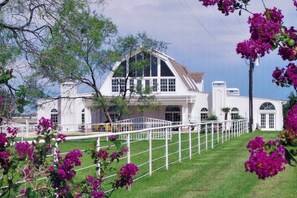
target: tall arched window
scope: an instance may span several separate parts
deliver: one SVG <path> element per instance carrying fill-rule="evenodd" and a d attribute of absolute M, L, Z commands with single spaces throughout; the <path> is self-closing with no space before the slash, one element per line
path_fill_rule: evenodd
<path fill-rule="evenodd" d="M 268 102 L 266 102 L 262 104 L 259 109 L 260 115 L 260 123 L 261 129 L 266 129 L 273 130 L 275 127 L 275 116 L 276 110 L 275 112 L 275 107 L 272 103 Z"/>
<path fill-rule="evenodd" d="M 85 109 L 83 109 L 81 113 L 81 123 L 84 124 L 85 124 Z"/>
<path fill-rule="evenodd" d="M 57 124 L 58 122 L 58 113 L 57 109 L 52 109 L 51 112 L 51 119 L 53 123 Z"/>
<path fill-rule="evenodd" d="M 239 113 L 239 109 L 235 107 L 231 109 L 231 119 L 236 119 L 237 118 L 238 120 Z"/>
<path fill-rule="evenodd" d="M 208 109 L 204 107 L 204 108 L 201 109 L 201 121 L 209 119 L 208 118 Z"/>

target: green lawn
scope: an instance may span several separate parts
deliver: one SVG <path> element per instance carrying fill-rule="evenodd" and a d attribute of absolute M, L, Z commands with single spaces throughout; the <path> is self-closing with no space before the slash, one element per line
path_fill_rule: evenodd
<path fill-rule="evenodd" d="M 162 169 L 154 173 L 151 177 L 147 176 L 135 182 L 130 191 L 123 189 L 114 193 L 112 197 L 138 197 L 151 198 L 182 197 L 186 198 L 195 197 L 235 197 L 271 197 L 297 197 L 297 168 L 288 166 L 286 171 L 282 172 L 275 177 L 264 180 L 258 180 L 256 174 L 245 173 L 243 164 L 248 158 L 249 154 L 246 149 L 246 145 L 249 140 L 258 135 L 261 135 L 268 139 L 269 138 L 276 139 L 278 132 L 256 132 L 258 133 L 245 134 L 240 137 L 235 138 L 228 141 L 200 154 L 194 154 L 191 160 L 186 158 L 180 163 L 176 163 L 169 166 L 169 170 Z"/>

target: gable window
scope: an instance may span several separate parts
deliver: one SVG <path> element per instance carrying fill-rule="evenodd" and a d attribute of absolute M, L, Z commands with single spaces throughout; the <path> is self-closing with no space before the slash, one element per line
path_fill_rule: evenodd
<path fill-rule="evenodd" d="M 58 122 L 58 111 L 56 109 L 52 109 L 51 112 L 51 119 L 54 124 L 57 124 Z"/>
<path fill-rule="evenodd" d="M 135 90 L 134 79 L 131 79 L 129 80 L 130 84 L 130 92 L 134 92 L 135 91 L 134 88 Z"/>
<path fill-rule="evenodd" d="M 174 92 L 175 90 L 175 79 L 168 79 L 168 91 L 170 92 Z"/>
<path fill-rule="evenodd" d="M 158 86 L 157 79 L 153 79 L 153 92 L 157 92 L 158 88 Z"/>
<path fill-rule="evenodd" d="M 119 90 L 118 79 L 112 79 L 112 92 L 119 92 Z"/>
<path fill-rule="evenodd" d="M 231 114 L 231 119 L 235 119 L 239 117 L 239 112 L 238 108 L 234 107 L 233 109 L 232 107 Z"/>
<path fill-rule="evenodd" d="M 167 92 L 168 91 L 167 86 L 167 79 L 161 79 L 161 92 Z"/>
<path fill-rule="evenodd" d="M 151 76 L 157 76 L 158 74 L 158 60 L 155 56 L 151 56 Z"/>
<path fill-rule="evenodd" d="M 166 63 L 162 60 L 161 61 L 161 76 L 174 76 L 172 72 Z"/>
<path fill-rule="evenodd" d="M 85 124 L 85 109 L 83 109 L 81 113 L 81 123 L 84 124 Z"/>
<path fill-rule="evenodd" d="M 202 108 L 201 111 L 201 121 L 207 120 L 208 116 L 208 109 L 206 108 Z"/>
<path fill-rule="evenodd" d="M 260 106 L 260 110 L 275 110 L 275 106 L 271 103 L 270 102 L 266 102 L 264 103 Z"/>

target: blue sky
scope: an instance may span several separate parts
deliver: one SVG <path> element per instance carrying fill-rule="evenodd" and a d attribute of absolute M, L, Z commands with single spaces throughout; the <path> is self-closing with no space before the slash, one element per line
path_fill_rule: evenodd
<path fill-rule="evenodd" d="M 205 72 L 204 78 L 205 82 L 205 91 L 210 93 L 211 82 L 217 80 L 222 80 L 226 81 L 228 87 L 235 87 L 240 89 L 242 95 L 248 95 L 248 64 L 235 52 L 236 44 L 239 42 L 249 38 L 249 28 L 246 22 L 249 14 L 245 13 L 240 17 L 237 13 L 231 14 L 227 18 L 213 7 L 203 7 L 201 3 L 197 0 L 109 0 L 103 12 L 104 15 L 111 18 L 118 27 L 119 34 L 123 36 L 130 34 L 136 34 L 140 32 L 145 32 L 150 36 L 156 39 L 169 43 L 166 53 L 173 58 L 179 63 L 185 65 L 191 72 Z M 276 66 L 282 67 L 286 65 L 277 54 L 277 52 L 273 52 L 260 60 L 260 66 L 255 68 L 254 75 L 254 97 L 260 97 L 278 99 L 286 99 L 293 88 L 281 88 L 273 84 L 271 75 Z M 293 6 L 291 0 L 270 0 L 266 5 L 271 8 L 275 3 L 278 8 L 282 9 L 285 16 L 285 25 L 290 26 L 297 26 L 296 18 L 297 13 Z M 263 10 L 262 5 L 256 5 L 251 8 L 255 11 L 259 11 Z M 260 1 L 251 1 L 254 2 L 262 2 Z"/>

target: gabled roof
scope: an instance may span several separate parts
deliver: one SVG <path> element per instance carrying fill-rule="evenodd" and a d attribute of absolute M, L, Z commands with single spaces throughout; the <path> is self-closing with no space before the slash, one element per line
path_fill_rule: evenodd
<path fill-rule="evenodd" d="M 201 83 L 203 79 L 204 72 L 189 72 L 187 68 L 184 66 L 178 63 L 174 60 L 170 58 L 168 58 L 170 62 L 176 71 L 179 75 L 183 82 L 185 84 L 189 91 L 199 91 L 196 85 L 196 83 Z"/>

